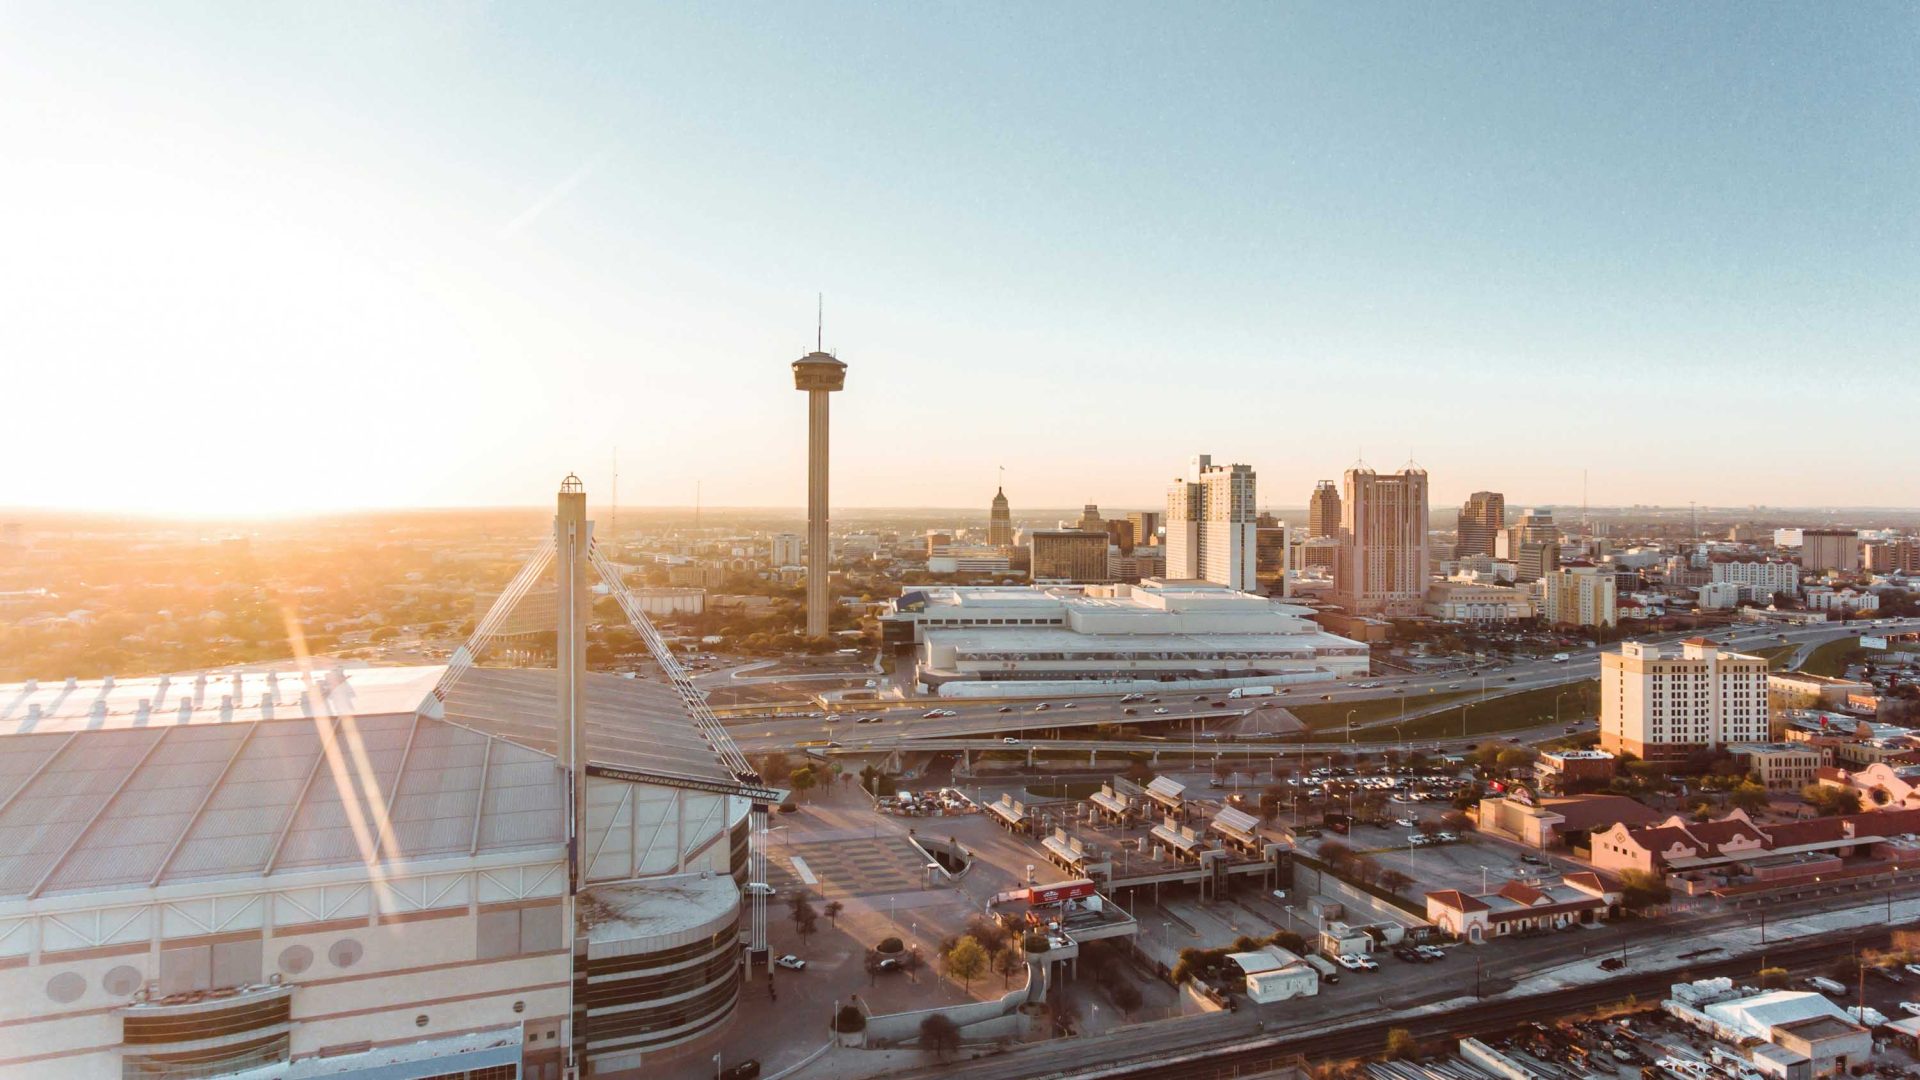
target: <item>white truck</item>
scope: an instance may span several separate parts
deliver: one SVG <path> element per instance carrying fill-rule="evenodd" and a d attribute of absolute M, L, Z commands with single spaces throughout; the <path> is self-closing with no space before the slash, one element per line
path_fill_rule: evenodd
<path fill-rule="evenodd" d="M 1317 954 L 1309 954 L 1302 957 L 1303 961 L 1319 973 L 1321 981 L 1327 983 L 1336 983 L 1340 981 L 1339 969 L 1332 962 Z"/>
<path fill-rule="evenodd" d="M 1251 697 L 1272 696 L 1277 692 L 1273 686 L 1253 686 L 1249 687 L 1238 687 L 1231 690 L 1227 696 L 1232 699 L 1238 699 Z"/>
<path fill-rule="evenodd" d="M 1566 653 L 1555 653 L 1551 659 L 1552 663 L 1564 663 L 1570 661 L 1570 655 Z"/>

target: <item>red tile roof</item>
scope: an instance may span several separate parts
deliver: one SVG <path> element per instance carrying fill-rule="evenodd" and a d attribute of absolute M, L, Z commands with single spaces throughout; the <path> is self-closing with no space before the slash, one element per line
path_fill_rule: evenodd
<path fill-rule="evenodd" d="M 1489 911 L 1489 905 L 1458 890 L 1449 889 L 1426 893 L 1426 898 L 1430 901 L 1435 901 L 1446 907 L 1465 913 Z"/>
<path fill-rule="evenodd" d="M 1497 891 L 1497 895 L 1522 905 L 1531 907 L 1546 898 L 1546 893 L 1518 881 L 1510 881 Z"/>
<path fill-rule="evenodd" d="M 1542 807 L 1566 818 L 1560 827 L 1563 830 L 1587 830 L 1600 829 L 1623 822 L 1631 826 L 1651 824 L 1660 820 L 1661 814 L 1626 795 L 1590 795 L 1542 799 Z"/>

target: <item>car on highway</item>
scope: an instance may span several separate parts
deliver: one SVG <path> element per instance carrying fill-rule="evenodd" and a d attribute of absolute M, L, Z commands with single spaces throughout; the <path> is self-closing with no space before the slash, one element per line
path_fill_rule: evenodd
<path fill-rule="evenodd" d="M 998 713 L 1005 714 L 1013 712 L 1012 706 L 1002 706 L 997 711 Z"/>
<path fill-rule="evenodd" d="M 1122 710 L 1124 715 L 1137 715 L 1138 711 L 1136 708 L 1128 707 Z"/>
<path fill-rule="evenodd" d="M 1457 689 L 1461 688 L 1461 684 L 1457 683 L 1449 683 L 1447 689 Z"/>
<path fill-rule="evenodd" d="M 1002 741 L 1005 744 L 1019 745 L 1020 739 L 1012 736 L 1005 736 Z"/>
<path fill-rule="evenodd" d="M 1226 702 L 1222 701 L 1214 701 L 1210 703 L 1212 708 L 1226 708 Z"/>
<path fill-rule="evenodd" d="M 922 719 L 932 719 L 941 717 L 941 710 L 935 709 L 930 709 L 922 714 Z"/>
<path fill-rule="evenodd" d="M 1072 709 L 1077 708 L 1077 703 L 1072 701 L 1067 701 L 1062 707 L 1066 709 Z"/>
<path fill-rule="evenodd" d="M 1153 713 L 1157 715 L 1163 715 L 1169 712 L 1168 708 L 1164 707 L 1158 707 L 1153 710 Z"/>
<path fill-rule="evenodd" d="M 775 962 L 777 966 L 787 970 L 800 971 L 806 968 L 808 962 L 792 954 L 780 956 Z"/>
<path fill-rule="evenodd" d="M 1201 702 L 1206 700 L 1205 695 L 1198 695 L 1193 698 L 1193 702 Z"/>
<path fill-rule="evenodd" d="M 855 722 L 861 724 L 877 723 L 882 722 L 883 717 L 876 715 L 861 718 Z"/>

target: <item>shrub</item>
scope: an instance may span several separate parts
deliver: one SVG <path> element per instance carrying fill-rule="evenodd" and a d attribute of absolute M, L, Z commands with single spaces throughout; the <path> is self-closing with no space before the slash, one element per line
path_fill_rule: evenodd
<path fill-rule="evenodd" d="M 849 1004 L 841 1007 L 835 1018 L 835 1031 L 843 1033 L 850 1033 L 863 1031 L 867 1023 L 865 1016 L 857 1006 Z"/>
<path fill-rule="evenodd" d="M 899 953 L 904 950 L 904 943 L 897 937 L 888 937 L 881 940 L 875 947 L 876 951 L 887 954 Z"/>

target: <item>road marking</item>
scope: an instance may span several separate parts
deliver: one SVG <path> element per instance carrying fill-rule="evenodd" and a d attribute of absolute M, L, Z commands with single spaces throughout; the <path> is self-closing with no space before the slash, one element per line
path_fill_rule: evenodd
<path fill-rule="evenodd" d="M 804 858 L 800 856 L 792 856 L 791 861 L 794 871 L 803 883 L 809 886 L 818 885 L 818 880 L 808 866 Z"/>

